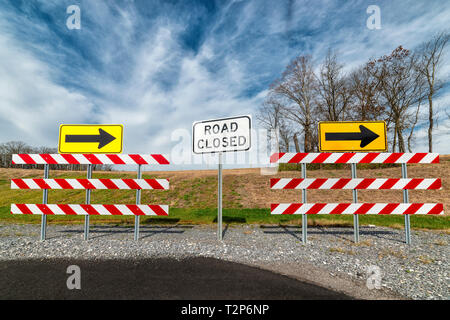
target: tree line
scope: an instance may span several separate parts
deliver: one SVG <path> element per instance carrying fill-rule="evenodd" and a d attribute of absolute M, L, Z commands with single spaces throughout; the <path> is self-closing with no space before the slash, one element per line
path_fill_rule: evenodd
<path fill-rule="evenodd" d="M 444 51 L 450 39 L 450 35 L 445 32 L 440 32 L 413 50 L 406 49 L 401 46 L 394 49 L 391 53 L 375 59 L 371 59 L 361 66 L 350 72 L 344 72 L 344 65 L 340 63 L 335 52 L 329 49 L 324 60 L 319 65 L 315 64 L 312 55 L 299 55 L 288 64 L 281 76 L 270 85 L 268 95 L 258 110 L 257 119 L 267 129 L 278 129 L 277 134 L 280 151 L 288 152 L 292 141 L 297 152 L 301 152 L 299 139 L 303 138 L 303 152 L 318 152 L 318 121 L 354 121 L 385 120 L 387 125 L 389 150 L 393 152 L 411 152 L 414 139 L 414 131 L 418 123 L 428 123 L 428 151 L 433 153 L 433 133 L 437 115 L 432 102 L 449 79 L 441 79 L 438 71 L 442 65 Z M 426 112 L 420 112 L 422 108 L 426 108 Z M 424 119 L 423 114 L 428 115 Z"/>
<path fill-rule="evenodd" d="M 45 165 L 31 164 L 12 164 L 12 154 L 54 154 L 58 153 L 57 148 L 41 147 L 34 147 L 30 146 L 24 142 L 20 141 L 11 141 L 4 143 L 0 144 L 0 168 L 11 168 L 34 169 L 43 169 Z M 49 168 L 52 170 L 63 170 L 78 171 L 87 170 L 87 165 L 73 164 L 67 165 L 63 165 L 51 164 Z M 94 164 L 92 167 L 93 171 L 112 171 L 112 165 L 98 165 Z"/>

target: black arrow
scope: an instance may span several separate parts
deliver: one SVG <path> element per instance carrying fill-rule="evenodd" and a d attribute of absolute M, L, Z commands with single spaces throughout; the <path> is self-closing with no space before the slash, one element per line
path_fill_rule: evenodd
<path fill-rule="evenodd" d="M 325 133 L 325 140 L 328 141 L 349 141 L 360 140 L 361 142 L 360 147 L 362 148 L 366 146 L 379 137 L 379 135 L 373 132 L 362 125 L 359 126 L 361 132 L 354 132 L 332 133 Z"/>
<path fill-rule="evenodd" d="M 115 140 L 116 138 L 110 134 L 99 128 L 99 135 L 66 135 L 65 138 L 65 142 L 68 143 L 92 143 L 99 142 L 98 149 L 100 149 L 111 142 Z"/>

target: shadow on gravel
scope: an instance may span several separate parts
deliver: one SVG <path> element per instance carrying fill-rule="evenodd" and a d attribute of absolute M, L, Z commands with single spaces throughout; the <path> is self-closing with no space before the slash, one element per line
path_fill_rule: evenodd
<path fill-rule="evenodd" d="M 265 270 L 236 263 L 210 258 L 199 257 L 180 260 L 165 258 L 133 260 L 79 260 L 63 259 L 41 260 L 0 261 L 0 299 L 209 299 L 237 299 L 285 299 L 289 300 L 310 299 L 352 299 L 348 296 L 319 286 L 304 282 Z M 67 274 L 67 267 L 74 264 L 80 268 L 81 289 L 68 290 L 66 283 L 71 274 Z"/>
<path fill-rule="evenodd" d="M 185 232 L 184 228 L 185 229 L 189 229 L 194 227 L 193 226 L 187 225 L 156 226 L 155 226 L 144 225 L 139 228 L 140 239 L 146 238 L 160 233 L 171 234 L 180 234 Z M 112 234 L 134 234 L 134 227 L 126 226 L 95 226 L 91 226 L 89 230 L 90 238 L 92 239 L 104 237 L 108 236 Z M 59 232 L 64 233 L 80 234 L 84 233 L 84 229 L 73 229 L 71 230 L 62 230 Z M 55 236 L 47 239 L 58 238 L 58 236 Z M 180 229 L 182 230 L 175 230 Z"/>
<path fill-rule="evenodd" d="M 301 225 L 297 227 L 295 226 L 286 226 L 282 225 L 276 226 L 269 226 L 261 225 L 260 227 L 263 229 L 269 229 L 268 231 L 264 230 L 263 233 L 272 234 L 284 234 L 289 235 L 301 241 Z M 330 230 L 326 228 L 316 227 L 308 227 L 308 235 L 333 235 L 338 238 L 348 240 L 348 237 L 343 237 L 346 235 L 353 236 L 353 228 L 343 227 L 342 226 L 342 230 Z M 397 233 L 392 231 L 373 230 L 367 229 L 360 227 L 360 231 L 359 234 L 363 236 L 366 235 L 376 237 L 380 239 L 393 241 L 402 243 L 404 242 L 394 237 L 387 237 L 384 235 L 397 235 Z"/>

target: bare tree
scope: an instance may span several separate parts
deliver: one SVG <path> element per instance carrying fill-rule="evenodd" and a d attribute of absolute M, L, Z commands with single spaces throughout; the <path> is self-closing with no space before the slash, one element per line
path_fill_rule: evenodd
<path fill-rule="evenodd" d="M 283 73 L 280 79 L 276 80 L 271 86 L 271 90 L 275 97 L 281 100 L 286 107 L 283 108 L 283 114 L 290 120 L 300 125 L 304 138 L 304 148 L 305 152 L 311 152 L 314 148 L 313 142 L 311 138 L 314 132 L 314 126 L 317 121 L 314 117 L 315 102 L 314 89 L 316 85 L 315 74 L 314 76 L 312 61 L 310 56 L 298 56 L 290 62 Z"/>
<path fill-rule="evenodd" d="M 410 112 L 410 108 L 419 103 L 424 96 L 425 81 L 421 74 L 416 69 L 416 61 L 417 57 L 411 54 L 410 51 L 400 46 L 390 54 L 368 63 L 368 69 L 372 75 L 377 79 L 378 88 L 381 93 L 382 103 L 388 110 L 390 121 L 394 127 L 393 152 L 397 144 L 399 152 L 405 152 L 405 145 L 404 132 L 413 126 L 414 117 Z"/>
<path fill-rule="evenodd" d="M 343 65 L 338 62 L 337 59 L 336 54 L 329 50 L 325 59 L 320 69 L 320 73 L 317 79 L 317 84 L 316 89 L 318 97 L 318 106 L 321 114 L 325 115 L 327 121 L 341 121 L 347 119 L 349 108 L 352 97 L 349 80 L 342 72 Z"/>
<path fill-rule="evenodd" d="M 258 111 L 257 118 L 264 128 L 268 130 L 274 130 L 276 137 L 277 142 L 279 147 L 282 152 L 287 152 L 289 149 L 289 141 L 292 136 L 292 130 L 286 120 L 283 113 L 283 109 L 285 108 L 280 101 L 279 101 L 273 96 L 269 95 L 262 105 Z"/>
<path fill-rule="evenodd" d="M 429 152 L 431 153 L 433 149 L 432 142 L 433 129 L 434 125 L 433 102 L 433 97 L 442 87 L 442 82 L 437 79 L 437 74 L 443 52 L 450 39 L 450 34 L 443 32 L 436 34 L 432 39 L 421 44 L 417 51 L 419 57 L 417 65 L 418 70 L 426 79 L 427 83 L 428 113 L 428 120 L 429 124 L 428 131 L 428 136 Z"/>
<path fill-rule="evenodd" d="M 351 92 L 353 96 L 353 103 L 351 107 L 351 119 L 361 121 L 379 120 L 383 119 L 387 116 L 385 112 L 385 107 L 379 103 L 380 95 L 380 91 L 378 88 L 377 79 L 370 74 L 368 65 L 367 64 L 350 73 L 351 88 Z"/>

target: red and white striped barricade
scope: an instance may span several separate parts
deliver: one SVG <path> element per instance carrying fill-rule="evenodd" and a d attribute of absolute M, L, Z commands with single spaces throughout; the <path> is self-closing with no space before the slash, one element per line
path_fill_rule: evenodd
<path fill-rule="evenodd" d="M 301 214 L 304 218 L 302 228 L 303 240 L 306 244 L 307 221 L 306 216 L 312 214 L 354 214 L 355 242 L 359 241 L 359 224 L 356 216 L 363 214 L 393 215 L 400 214 L 405 215 L 405 224 L 406 242 L 410 245 L 410 215 L 443 215 L 443 203 L 409 203 L 408 190 L 440 190 L 443 182 L 438 178 L 407 178 L 406 164 L 419 163 L 439 163 L 439 154 L 433 153 L 325 153 L 274 153 L 270 159 L 271 163 L 302 163 L 302 178 L 278 178 L 269 180 L 271 189 L 292 189 L 303 190 L 303 203 L 284 203 L 271 205 L 271 214 Z M 402 178 L 395 179 L 367 178 L 356 178 L 356 165 L 360 163 L 368 163 L 387 164 L 397 163 L 402 164 Z M 306 179 L 306 163 L 341 164 L 352 164 L 352 178 L 322 178 Z M 325 190 L 348 189 L 353 191 L 354 203 L 306 203 L 306 192 L 310 189 Z M 357 203 L 357 190 L 403 190 L 404 203 Z"/>
<path fill-rule="evenodd" d="M 42 215 L 41 234 L 41 240 L 45 240 L 46 228 L 46 215 L 85 215 L 84 239 L 88 240 L 89 224 L 89 215 L 107 215 L 124 216 L 135 215 L 135 240 L 139 239 L 139 217 L 144 215 L 155 216 L 166 216 L 170 213 L 168 205 L 140 205 L 140 190 L 169 190 L 169 179 L 142 179 L 141 165 L 166 165 L 171 164 L 164 155 L 158 154 L 32 154 L 14 154 L 12 158 L 13 164 L 44 164 L 44 179 L 11 179 L 11 189 L 39 189 L 44 190 L 43 204 L 11 204 L 11 214 L 29 214 Z M 97 189 L 120 190 L 136 190 L 136 204 L 117 205 L 111 204 L 90 204 L 90 192 Z M 92 165 L 133 165 L 138 165 L 138 179 L 92 179 Z M 49 189 L 69 190 L 86 189 L 86 204 L 47 204 L 48 194 Z M 48 179 L 48 173 L 51 164 L 68 165 L 88 165 L 87 179 Z"/>

